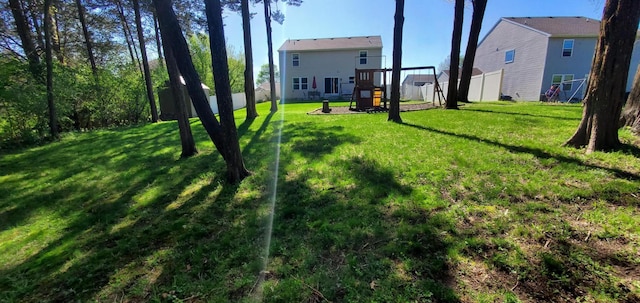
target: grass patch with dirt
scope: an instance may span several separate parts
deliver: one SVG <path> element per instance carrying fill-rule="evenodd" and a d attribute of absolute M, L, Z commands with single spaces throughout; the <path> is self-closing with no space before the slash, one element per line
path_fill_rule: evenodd
<path fill-rule="evenodd" d="M 464 105 L 460 111 L 431 110 L 402 113 L 404 124 L 387 123 L 385 114 L 341 115 L 306 115 L 321 103 L 287 104 L 272 116 L 266 103 L 257 105 L 261 116 L 245 122 L 243 110 L 235 112 L 246 166 L 255 173 L 237 186 L 223 183 L 225 166 L 197 120 L 191 120 L 200 154 L 188 159 L 179 159 L 180 143 L 175 122 L 67 135 L 56 143 L 0 155 L 0 302 L 51 302 L 82 301 L 115 302 L 441 302 L 640 302 L 640 196 L 640 167 L 638 141 L 624 130 L 620 133 L 625 146 L 618 152 L 585 155 L 583 151 L 560 146 L 574 131 L 580 119 L 581 106 L 532 103 L 499 102 Z"/>

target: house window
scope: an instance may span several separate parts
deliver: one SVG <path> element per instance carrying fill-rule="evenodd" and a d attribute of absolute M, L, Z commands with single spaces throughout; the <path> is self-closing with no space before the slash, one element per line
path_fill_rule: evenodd
<path fill-rule="evenodd" d="M 362 65 L 367 64 L 367 58 L 368 52 L 365 50 L 361 50 L 359 53 L 359 63 Z"/>
<path fill-rule="evenodd" d="M 353 76 L 351 76 L 347 79 L 349 79 L 348 82 L 348 83 L 353 84 L 355 81 L 355 77 Z"/>
<path fill-rule="evenodd" d="M 573 84 L 572 80 L 574 79 L 574 75 L 572 74 L 554 74 L 552 77 L 552 85 L 562 85 L 561 88 L 562 91 L 571 91 L 572 89 Z"/>
<path fill-rule="evenodd" d="M 562 56 L 564 57 L 568 57 L 572 56 L 573 49 L 574 43 L 574 39 L 566 39 L 563 41 L 563 45 Z"/>
<path fill-rule="evenodd" d="M 505 63 L 510 63 L 514 62 L 515 56 L 515 50 L 507 50 L 505 53 Z"/>
<path fill-rule="evenodd" d="M 294 77 L 293 80 L 293 90 L 308 90 L 308 78 L 304 77 Z"/>
<path fill-rule="evenodd" d="M 299 66 L 300 60 L 299 55 L 298 53 L 294 53 L 293 55 L 292 53 L 292 66 Z"/>

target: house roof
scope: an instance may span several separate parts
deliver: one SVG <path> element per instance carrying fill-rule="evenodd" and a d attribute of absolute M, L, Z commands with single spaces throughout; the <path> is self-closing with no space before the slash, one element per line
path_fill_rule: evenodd
<path fill-rule="evenodd" d="M 482 70 L 478 69 L 479 68 L 474 67 L 472 71 L 472 76 L 474 76 L 479 75 L 483 73 Z M 445 74 L 449 77 L 450 75 L 450 70 L 444 70 L 441 72 Z M 460 79 L 462 73 L 462 69 L 459 69 L 458 74 L 458 79 Z"/>
<path fill-rule="evenodd" d="M 318 50 L 359 49 L 382 48 L 382 43 L 381 36 L 361 36 L 359 37 L 347 37 L 327 38 L 305 39 L 287 39 L 279 49 L 279 51 L 295 51 Z"/>
<path fill-rule="evenodd" d="M 543 33 L 553 37 L 596 37 L 599 35 L 600 27 L 600 22 L 599 20 L 578 16 L 572 17 L 505 17 L 500 19 L 510 22 L 516 23 L 520 25 Z"/>
<path fill-rule="evenodd" d="M 410 74 L 405 77 L 405 78 L 402 83 L 404 85 L 408 83 L 412 84 L 413 83 L 418 82 L 431 83 L 435 82 L 435 78 L 434 75 L 426 74 Z"/>

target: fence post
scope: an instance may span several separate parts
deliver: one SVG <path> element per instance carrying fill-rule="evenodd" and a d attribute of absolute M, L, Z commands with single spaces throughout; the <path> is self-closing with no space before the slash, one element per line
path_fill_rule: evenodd
<path fill-rule="evenodd" d="M 485 83 L 485 73 L 480 74 L 482 75 L 481 79 L 480 92 L 479 101 L 483 101 L 484 97 Z"/>

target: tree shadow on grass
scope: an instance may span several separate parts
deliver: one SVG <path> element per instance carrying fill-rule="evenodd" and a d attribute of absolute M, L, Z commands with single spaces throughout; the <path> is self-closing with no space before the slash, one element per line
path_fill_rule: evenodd
<path fill-rule="evenodd" d="M 472 135 L 456 133 L 430 127 L 408 123 L 401 123 L 403 125 L 426 131 L 428 131 L 440 134 L 488 144 L 506 149 L 518 153 L 527 153 L 541 159 L 550 159 L 552 158 L 562 162 L 586 167 L 605 170 L 613 173 L 616 177 L 631 180 L 639 180 L 640 176 L 634 173 L 628 172 L 617 168 L 605 167 L 587 163 L 579 159 L 569 157 L 560 155 L 554 155 L 540 149 L 523 146 L 512 145 L 492 140 L 487 139 Z"/>
<path fill-rule="evenodd" d="M 72 140 L 57 144 L 53 144 L 31 150 L 7 159 L 0 159 L 0 165 L 7 179 L 0 185 L 0 192 L 4 198 L 0 205 L 0 231 L 20 224 L 33 213 L 53 207 L 63 215 L 75 212 L 108 189 L 98 187 L 93 189 L 90 185 L 101 186 L 105 185 L 100 179 L 105 177 L 105 172 L 119 177 L 113 184 L 109 184 L 114 192 L 123 193 L 133 189 L 139 190 L 154 180 L 154 175 L 165 173 L 163 166 L 157 164 L 173 162 L 171 151 L 161 151 L 164 146 L 171 146 L 171 142 L 175 135 L 169 124 L 164 124 L 123 131 L 101 131 L 87 139 Z M 73 187 L 80 181 L 87 186 L 80 191 Z M 55 205 L 59 198 L 72 202 L 62 205 Z"/>
<path fill-rule="evenodd" d="M 254 162 L 256 174 L 239 185 L 228 185 L 218 180 L 225 167 L 220 156 L 201 155 L 176 162 L 179 147 L 177 134 L 164 138 L 154 133 L 149 137 L 126 134 L 128 139 L 106 136 L 95 142 L 95 157 L 86 156 L 73 163 L 73 154 L 81 155 L 87 147 L 70 144 L 60 151 L 66 156 L 51 155 L 62 162 L 46 161 L 46 151 L 40 167 L 35 167 L 26 174 L 91 163 L 74 174 L 52 175 L 50 180 L 61 183 L 50 197 L 45 192 L 26 204 L 41 213 L 51 211 L 66 219 L 64 225 L 51 241 L 37 242 L 43 246 L 18 263 L 0 268 L 0 300 L 27 302 L 54 301 L 239 301 L 251 296 L 256 279 L 260 274 L 268 221 L 271 192 L 266 188 L 274 176 L 274 165 L 279 158 L 278 187 L 273 235 L 264 300 L 286 302 L 319 299 L 313 288 L 319 289 L 330 301 L 458 301 L 448 285 L 450 278 L 446 252 L 451 243 L 441 236 L 451 223 L 446 218 L 426 212 L 410 201 L 413 188 L 395 181 L 397 173 L 367 158 L 353 157 L 336 159 L 327 156 L 342 144 L 354 144 L 361 140 L 341 127 L 271 121 L 262 125 L 252 136 L 249 153 Z M 291 174 L 299 158 L 308 161 L 326 161 L 337 170 L 330 178 L 330 186 L 320 186 L 309 180 L 324 178 L 323 173 L 313 170 Z M 91 178 L 110 174 L 91 172 L 92 167 L 110 170 L 113 180 L 105 183 L 92 183 Z M 107 157 L 98 151 L 116 140 L 129 147 L 123 152 L 114 147 L 103 151 L 117 156 Z M 26 213 L 9 226 L 24 225 L 31 214 Z M 10 201 L 12 207 L 22 207 L 13 196 Z M 177 146 L 165 152 L 155 152 L 168 145 Z M 280 141 L 282 145 L 280 156 L 273 152 Z M 24 166 L 32 158 L 26 157 L 19 160 Z M 281 130 L 283 138 L 275 138 Z"/>
<path fill-rule="evenodd" d="M 473 108 L 466 108 L 463 110 L 478 112 L 493 114 L 498 114 L 512 116 L 523 116 L 527 117 L 546 118 L 569 121 L 579 121 L 582 119 L 580 118 L 573 118 L 560 116 L 544 115 L 533 114 L 525 113 L 505 112 L 505 111 L 492 110 Z"/>
<path fill-rule="evenodd" d="M 224 166 L 220 158 L 214 155 L 214 162 L 207 156 L 177 161 L 178 148 L 172 143 L 178 137 L 175 132 L 171 136 L 161 131 L 169 126 L 164 125 L 119 133 L 108 132 L 85 144 L 69 143 L 25 154 L 13 163 L 12 172 L 22 172 L 27 176 L 0 186 L 3 192 L 12 192 L 4 186 L 27 186 L 34 182 L 43 182 L 27 192 L 27 196 L 7 196 L 0 207 L 0 231 L 15 228 L 18 234 L 28 232 L 37 236 L 22 240 L 16 238 L 5 246 L 4 254 L 19 245 L 42 245 L 21 262 L 3 266 L 0 272 L 0 301 L 67 301 L 95 299 L 103 289 L 119 289 L 117 279 L 128 280 L 127 275 L 135 275 L 138 267 L 144 265 L 146 258 L 163 249 L 172 250 L 189 225 L 189 219 L 181 209 L 196 205 L 218 187 L 214 172 L 223 172 Z M 202 171 L 212 171 L 213 182 L 200 185 Z M 43 213 L 45 218 L 55 220 L 50 222 L 27 222 L 32 216 L 41 221 Z M 47 232 L 46 224 L 57 224 L 61 220 L 63 228 L 50 226 L 56 232 Z M 95 178 L 112 178 L 112 182 L 101 182 Z M 166 150 L 165 146 L 175 146 Z M 102 298 L 109 301 L 114 298 Z"/>
<path fill-rule="evenodd" d="M 452 280 L 446 255 L 450 243 L 441 238 L 441 231 L 452 223 L 437 215 L 427 213 L 410 200 L 413 188 L 396 182 L 396 173 L 367 158 L 359 157 L 339 158 L 326 156 L 333 153 L 338 146 L 345 143 L 356 144 L 360 139 L 348 133 L 340 126 L 321 126 L 311 123 L 288 123 L 281 126 L 283 147 L 280 158 L 273 226 L 269 251 L 269 262 L 262 287 L 264 302 L 313 302 L 325 300 L 337 302 L 400 301 L 428 301 L 457 302 L 457 298 L 449 286 Z M 295 168 L 301 158 L 311 163 L 322 161 L 331 167 L 332 175 L 312 169 L 301 171 Z M 248 296 L 254 295 L 257 291 L 252 287 Z M 312 180 L 326 180 L 320 184 Z"/>

